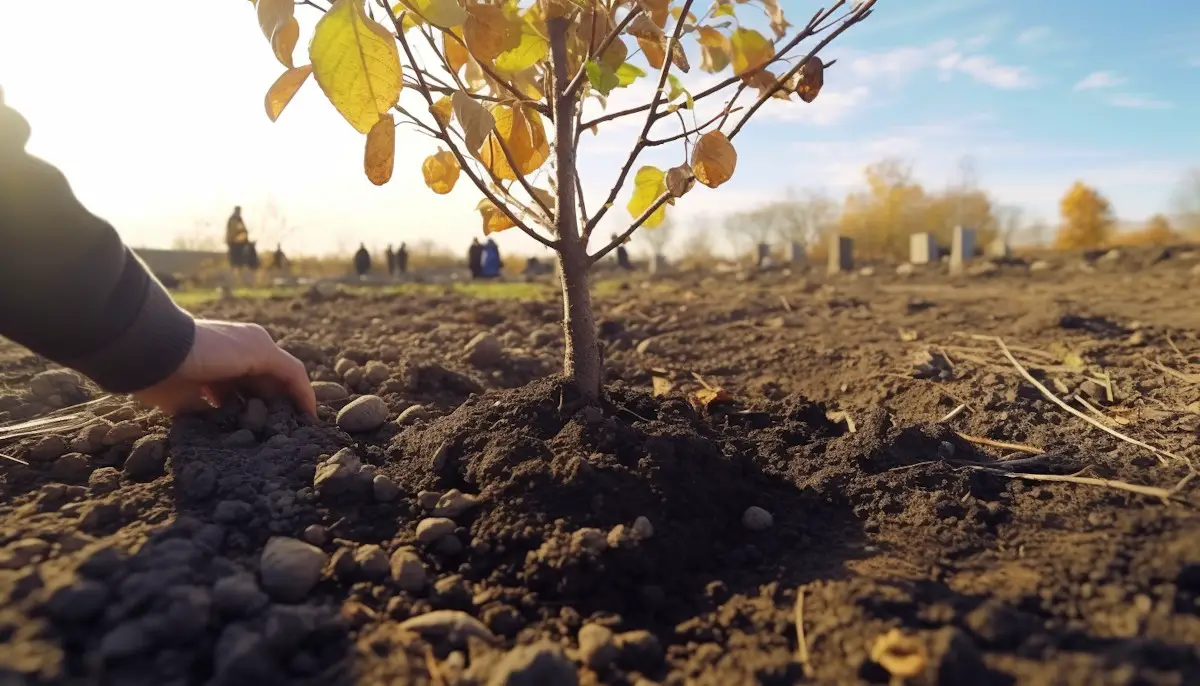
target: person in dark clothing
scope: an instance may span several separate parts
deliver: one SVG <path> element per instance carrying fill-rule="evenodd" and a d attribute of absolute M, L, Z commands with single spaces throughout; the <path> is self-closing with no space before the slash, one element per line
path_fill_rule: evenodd
<path fill-rule="evenodd" d="M 230 267 L 236 270 L 245 267 L 247 263 L 247 257 L 248 231 L 242 218 L 240 206 L 235 206 L 232 213 L 227 222 L 226 242 Z"/>
<path fill-rule="evenodd" d="M 627 249 L 624 246 L 624 244 L 619 244 L 616 250 L 616 254 L 617 264 L 619 268 L 627 270 L 632 270 L 633 266 L 630 261 Z M 615 242 L 618 238 L 617 234 L 613 234 L 612 238 Z"/>
<path fill-rule="evenodd" d="M 481 266 L 483 251 L 483 247 L 479 242 L 477 238 L 473 238 L 470 246 L 468 250 L 468 265 L 472 279 L 476 279 L 480 278 L 481 272 Z"/>
<path fill-rule="evenodd" d="M 6 103 L 0 89 L 0 243 L 6 247 L 0 253 L 0 334 L 44 357 L 87 376 L 107 392 L 132 394 L 137 400 L 172 414 L 219 403 L 222 395 L 239 386 L 260 395 L 286 393 L 309 415 L 317 414 L 314 394 L 304 365 L 274 343 L 269 334 L 259 325 L 197 319 L 178 307 L 146 267 L 122 241 L 111 225 L 87 211 L 74 195 L 67 180 L 57 168 L 25 151 L 31 130 L 27 121 Z"/>
<path fill-rule="evenodd" d="M 244 254 L 244 267 L 251 271 L 257 271 L 261 266 L 259 257 L 257 252 L 255 240 L 246 244 Z"/>
<path fill-rule="evenodd" d="M 286 269 L 287 259 L 282 249 L 280 244 L 277 244 L 276 250 L 274 251 L 271 269 L 281 271 Z"/>
<path fill-rule="evenodd" d="M 353 263 L 356 274 L 361 278 L 367 275 L 371 269 L 371 257 L 364 244 L 360 243 L 360 247 L 356 252 L 353 259 Z"/>
<path fill-rule="evenodd" d="M 408 252 L 406 247 L 406 243 L 402 242 L 395 254 L 395 258 L 396 270 L 398 274 L 403 275 L 407 273 L 408 259 Z"/>
<path fill-rule="evenodd" d="M 386 247 L 385 255 L 387 270 L 389 276 L 394 276 L 396 268 L 396 257 L 391 244 Z"/>

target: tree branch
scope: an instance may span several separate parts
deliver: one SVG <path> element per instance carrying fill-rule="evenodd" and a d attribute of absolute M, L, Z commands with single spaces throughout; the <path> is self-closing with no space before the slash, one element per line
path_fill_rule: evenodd
<path fill-rule="evenodd" d="M 589 257 L 590 262 L 593 264 L 607 255 L 621 244 L 628 240 L 630 236 L 648 220 L 652 214 L 673 198 L 668 191 L 659 196 L 626 230 L 613 240 L 606 246 Z"/>
<path fill-rule="evenodd" d="M 624 30 L 644 9 L 640 6 L 634 6 L 616 26 L 601 42 L 595 51 L 588 54 L 587 59 L 583 60 L 579 69 L 566 88 L 567 96 L 572 98 L 586 76 L 586 64 L 588 60 L 601 56 Z M 591 23 L 593 34 L 595 29 L 595 6 L 593 5 L 593 17 Z M 589 46 L 591 41 L 589 38 Z"/>
<path fill-rule="evenodd" d="M 663 90 L 667 82 L 672 63 L 672 55 L 677 46 L 693 0 L 685 0 L 671 37 L 666 46 L 663 63 L 645 122 L 632 151 L 620 172 L 606 200 L 584 229 L 589 235 L 613 204 L 637 158 L 647 143 L 647 136 L 656 119 L 656 110 L 663 96 Z"/>
<path fill-rule="evenodd" d="M 513 154 L 506 141 L 500 136 L 498 131 L 493 131 L 493 138 L 497 141 L 508 164 L 516 177 L 518 182 L 531 197 L 536 205 L 544 211 L 553 226 L 555 214 L 545 203 L 539 195 L 535 193 L 533 188 L 524 175 L 518 168 L 517 163 Z"/>
<path fill-rule="evenodd" d="M 839 8 L 845 4 L 846 0 L 838 0 L 833 6 L 826 10 L 819 10 L 807 26 L 788 42 L 782 50 L 778 51 L 773 59 L 760 68 L 765 69 L 782 59 L 801 42 L 812 35 L 816 30 L 819 23 L 830 16 Z M 590 128 L 601 123 L 648 110 L 651 106 L 646 104 L 620 111 L 603 115 L 582 124 L 582 128 Z M 741 75 L 735 75 L 697 94 L 693 94 L 693 102 L 698 101 L 721 91 L 742 81 Z"/>
<path fill-rule="evenodd" d="M 727 118 L 730 113 L 738 111 L 743 108 L 735 108 L 732 110 L 724 110 L 703 123 L 690 130 L 686 129 L 680 133 L 663 139 L 646 140 L 645 147 L 653 147 L 663 145 L 682 139 L 699 132 L 711 125 L 719 119 L 723 121 L 723 117 Z"/>
<path fill-rule="evenodd" d="M 549 248 L 556 249 L 555 242 L 547 239 L 534 231 L 517 216 L 508 205 L 500 200 L 475 173 L 468 164 L 464 156 L 453 141 L 445 124 L 435 115 L 434 120 L 440 132 L 440 138 L 446 143 L 462 170 L 488 200 L 504 213 L 514 225 L 535 240 Z M 402 24 L 385 0 L 379 0 L 379 4 L 390 18 L 396 31 L 397 39 L 400 43 L 410 64 L 414 67 L 419 85 L 419 90 L 427 102 L 428 106 L 432 108 L 434 103 L 427 84 L 421 71 L 416 69 L 417 63 L 414 55 L 402 30 Z"/>
<path fill-rule="evenodd" d="M 834 30 L 826 36 L 800 61 L 786 73 L 769 89 L 765 90 L 729 134 L 728 138 L 732 140 L 764 103 L 769 99 L 800 71 L 808 61 L 840 34 L 863 19 L 877 0 L 865 0 L 859 5 L 851 16 L 845 20 Z"/>

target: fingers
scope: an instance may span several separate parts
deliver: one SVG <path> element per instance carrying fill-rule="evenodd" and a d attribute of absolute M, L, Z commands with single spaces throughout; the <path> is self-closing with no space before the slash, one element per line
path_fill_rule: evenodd
<path fill-rule="evenodd" d="M 280 348 L 272 342 L 272 348 L 263 373 L 281 387 L 284 393 L 292 398 L 298 408 L 315 418 L 317 414 L 317 406 L 314 392 L 305 367 L 299 360 Z"/>

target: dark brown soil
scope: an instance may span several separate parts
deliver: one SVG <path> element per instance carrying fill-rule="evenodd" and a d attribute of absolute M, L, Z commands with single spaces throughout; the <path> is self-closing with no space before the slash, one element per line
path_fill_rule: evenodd
<path fill-rule="evenodd" d="M 0 464 L 0 684 L 695 684 L 886 683 L 909 665 L 908 684 L 1200 684 L 1200 518 L 1190 482 L 1164 499 L 1120 490 L 1123 483 L 1174 489 L 1200 454 L 1200 311 L 1191 304 L 1193 253 L 1128 252 L 1115 257 L 1064 258 L 1042 270 L 1014 262 L 955 278 L 934 269 L 900 277 L 886 267 L 851 276 L 776 272 L 602 284 L 597 307 L 611 383 L 600 406 L 590 406 L 554 374 L 560 366 L 559 302 L 476 301 L 459 293 L 215 302 L 196 308 L 198 314 L 261 322 L 307 363 L 315 381 L 338 381 L 352 394 L 323 404 L 321 421 L 302 420 L 285 404 L 242 398 L 205 416 L 172 420 L 112 398 L 85 406 L 76 424 L 38 426 L 36 436 L 0 439 L 0 450 L 31 465 Z M 0 350 L 0 422 L 59 416 L 95 391 L 42 375 L 48 364 L 11 346 Z M 309 540 L 326 555 L 319 576 L 283 584 L 263 548 L 272 537 Z M 1054 394 L 1119 431 L 1169 453 L 1154 454 L 1068 414 L 1020 376 L 995 341 L 971 336 L 1001 336 L 1020 363 Z M 381 428 L 346 433 L 332 419 L 358 394 L 380 395 L 391 413 Z M 452 489 L 478 498 L 426 541 L 434 499 Z M 483 624 L 444 633 L 400 624 L 439 610 L 459 610 Z M 333 475 L 317 465 L 344 448 L 362 463 Z M 1012 473 L 1108 478 L 1113 484 L 1040 482 Z M 771 513 L 770 527 L 751 531 L 742 520 L 752 506 Z M 731 399 L 706 404 L 695 394 L 705 384 L 726 389 Z M 873 650 L 893 628 L 907 637 L 885 657 Z M 1027 460 L 1007 474 L 977 468 L 1015 457 Z M 484 331 L 500 343 L 466 354 L 467 342 Z M 976 443 L 973 437 L 1034 447 L 1043 455 Z M 358 372 L 334 372 L 342 357 L 358 363 Z"/>

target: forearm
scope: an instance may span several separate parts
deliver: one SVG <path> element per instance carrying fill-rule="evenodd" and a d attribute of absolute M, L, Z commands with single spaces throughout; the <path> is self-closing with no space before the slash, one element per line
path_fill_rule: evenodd
<path fill-rule="evenodd" d="M 172 374 L 190 351 L 195 329 L 191 317 L 176 306 L 159 283 L 124 244 L 111 226 L 86 210 L 75 197 L 63 175 L 51 165 L 24 152 L 29 127 L 22 117 L 0 101 L 0 247 L 0 333 L 52 360 L 80 371 L 108 390 L 125 393 L 151 386 Z"/>

